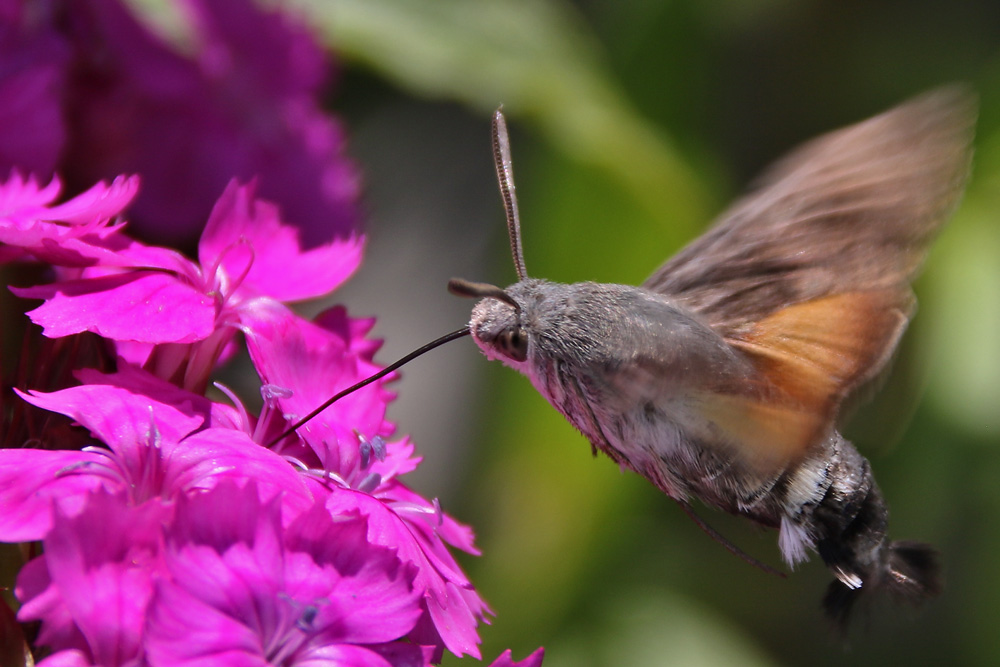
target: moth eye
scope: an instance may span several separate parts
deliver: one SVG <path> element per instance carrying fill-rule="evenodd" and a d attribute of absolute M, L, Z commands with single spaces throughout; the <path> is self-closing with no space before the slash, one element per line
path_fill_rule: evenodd
<path fill-rule="evenodd" d="M 522 328 L 518 327 L 513 327 L 503 331 L 498 337 L 497 340 L 499 351 L 506 356 L 516 361 L 525 361 L 527 357 L 527 346 L 528 340 Z"/>

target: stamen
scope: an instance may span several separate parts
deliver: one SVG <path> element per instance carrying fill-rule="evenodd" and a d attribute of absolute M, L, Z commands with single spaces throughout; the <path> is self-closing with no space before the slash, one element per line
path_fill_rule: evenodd
<path fill-rule="evenodd" d="M 293 456 L 287 455 L 283 455 L 284 459 L 301 473 L 326 485 L 331 481 L 341 488 L 350 489 L 350 484 L 341 476 L 329 470 L 311 468 L 299 459 Z"/>
<path fill-rule="evenodd" d="M 306 605 L 303 609 L 301 615 L 295 623 L 296 628 L 306 633 L 310 633 L 314 631 L 313 625 L 320 609 L 314 605 Z"/>
<path fill-rule="evenodd" d="M 359 447 L 361 458 L 361 470 L 367 469 L 371 462 L 372 453 L 379 462 L 384 461 L 386 457 L 386 445 L 384 439 L 380 436 L 376 436 L 370 441 L 358 431 L 354 430 L 355 435 L 359 440 Z"/>
<path fill-rule="evenodd" d="M 292 397 L 294 393 L 293 390 L 277 385 L 268 383 L 262 386 L 260 390 L 263 400 L 269 404 L 275 404 L 278 399 L 284 399 Z"/>
<path fill-rule="evenodd" d="M 144 460 L 141 462 L 142 478 L 138 484 L 133 483 L 129 491 L 134 501 L 138 503 L 143 501 L 152 495 L 156 495 L 161 491 L 159 487 L 163 480 L 162 469 L 162 455 L 161 451 L 162 435 L 156 423 L 153 410 L 150 405 L 149 410 L 150 425 L 145 435 L 147 447 L 139 449 Z M 139 491 L 143 492 L 143 497 L 138 496 Z M 123 466 L 123 471 L 128 469 Z"/>
<path fill-rule="evenodd" d="M 255 254 L 252 244 L 244 238 L 226 247 L 220 254 L 210 273 L 214 284 L 208 287 L 219 294 L 221 301 L 225 302 L 239 287 L 245 279 L 253 265 L 255 260 Z M 225 259 L 238 250 L 250 253 L 236 275 L 230 275 L 223 267 Z"/>
<path fill-rule="evenodd" d="M 442 526 L 444 521 L 444 516 L 439 499 L 436 496 L 432 501 L 434 512 L 437 518 L 437 523 L 438 527 Z"/>
<path fill-rule="evenodd" d="M 444 516 L 439 501 L 435 498 L 432 503 L 432 508 L 427 506 L 405 501 L 395 501 L 387 503 L 393 510 L 396 514 L 407 513 L 426 516 L 431 515 L 435 518 L 438 527 L 444 524 Z"/>
<path fill-rule="evenodd" d="M 363 471 L 369 467 L 371 460 L 371 456 L 373 448 L 370 442 L 362 438 L 359 447 L 361 459 L 360 467 Z"/>
<path fill-rule="evenodd" d="M 382 463 L 385 459 L 387 454 L 387 447 L 384 439 L 380 436 L 375 436 L 372 440 L 372 445 L 375 450 L 376 459 Z"/>
<path fill-rule="evenodd" d="M 371 494 L 382 482 L 382 478 L 380 474 L 376 473 L 370 473 L 357 485 L 356 490 L 369 494 Z"/>
<path fill-rule="evenodd" d="M 251 434 L 249 428 L 251 421 L 249 414 L 242 402 L 234 391 L 227 386 L 220 382 L 214 382 L 213 386 L 227 397 L 239 413 L 242 430 L 249 435 L 253 436 L 257 433 Z M 257 442 L 256 438 L 254 441 Z"/>
<path fill-rule="evenodd" d="M 150 420 L 150 428 L 146 433 L 146 438 L 152 448 L 159 449 L 161 445 L 162 436 L 155 421 L 155 414 L 151 405 L 148 409 Z"/>
<path fill-rule="evenodd" d="M 90 461 L 81 461 L 65 467 L 55 473 L 56 478 L 76 474 L 80 472 L 102 478 L 119 485 L 127 487 L 128 482 L 122 473 L 122 469 L 114 452 L 100 447 L 89 446 L 80 450 L 87 453 L 95 454 L 109 460 L 107 464 Z"/>
<path fill-rule="evenodd" d="M 329 600 L 324 598 L 316 600 L 311 604 L 303 604 L 292 598 L 286 593 L 280 593 L 278 597 L 286 602 L 295 618 L 290 628 L 287 624 L 288 614 L 284 612 L 281 626 L 283 631 L 272 634 L 269 644 L 265 647 L 265 654 L 268 664 L 279 665 L 298 661 L 292 659 L 312 637 L 317 631 L 315 624 L 321 605 L 328 604 Z"/>
<path fill-rule="evenodd" d="M 338 474 L 329 470 L 323 470 L 312 468 L 308 468 L 303 471 L 303 473 L 323 483 L 332 482 L 342 488 L 347 489 L 351 488 L 350 484 L 342 477 Z"/>
<path fill-rule="evenodd" d="M 294 391 L 288 388 L 273 384 L 266 384 L 261 386 L 260 391 L 263 401 L 263 405 L 252 439 L 256 442 L 261 442 L 277 412 L 278 400 L 289 398 L 294 395 Z M 280 443 L 281 437 L 268 444 L 268 448 Z M 280 419 L 284 420 L 286 416 L 282 415 Z"/>

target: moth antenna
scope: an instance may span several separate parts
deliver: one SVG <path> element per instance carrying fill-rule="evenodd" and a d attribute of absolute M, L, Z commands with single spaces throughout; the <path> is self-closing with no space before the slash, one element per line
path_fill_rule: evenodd
<path fill-rule="evenodd" d="M 381 370 L 350 387 L 339 392 L 302 418 L 297 421 L 269 442 L 266 446 L 270 448 L 308 422 L 314 418 L 337 401 L 346 396 L 391 373 L 416 358 L 444 344 L 470 334 L 469 326 L 466 326 L 436 339 L 422 346 Z"/>
<path fill-rule="evenodd" d="M 687 502 L 677 501 L 682 509 L 704 532 L 734 555 L 751 565 L 769 574 L 784 578 L 788 577 L 785 573 L 775 569 L 760 561 L 745 552 L 727 539 L 710 526 L 694 512 L 693 508 Z"/>
<path fill-rule="evenodd" d="M 500 107 L 494 112 L 492 124 L 492 139 L 494 163 L 504 207 L 510 240 L 512 255 L 517 275 L 519 280 L 525 280 L 527 276 L 522 248 L 519 216 L 512 165 L 509 136 L 505 118 Z"/>
<path fill-rule="evenodd" d="M 500 288 L 491 284 L 474 282 L 459 278 L 451 278 L 448 283 L 448 291 L 457 296 L 476 298 L 493 298 L 503 302 L 513 307 L 517 315 L 520 315 L 521 309 L 519 305 L 507 292 Z"/>

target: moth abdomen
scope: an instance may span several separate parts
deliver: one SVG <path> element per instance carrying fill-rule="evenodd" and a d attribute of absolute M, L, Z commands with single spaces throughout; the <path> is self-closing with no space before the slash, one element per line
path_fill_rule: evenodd
<path fill-rule="evenodd" d="M 815 488 L 821 492 L 817 502 L 803 502 L 797 512 L 791 507 L 786 511 L 802 544 L 781 542 L 786 559 L 793 562 L 795 549 L 814 548 L 837 578 L 829 586 L 823 600 L 823 607 L 828 617 L 843 629 L 858 601 L 875 593 L 884 594 L 897 600 L 917 604 L 937 595 L 942 590 L 940 568 L 936 552 L 930 545 L 909 541 L 888 541 L 888 507 L 874 478 L 868 461 L 842 436 L 834 434 L 827 443 L 823 456 L 827 463 L 821 475 L 811 476 L 822 483 Z M 783 522 L 782 533 L 789 532 Z"/>

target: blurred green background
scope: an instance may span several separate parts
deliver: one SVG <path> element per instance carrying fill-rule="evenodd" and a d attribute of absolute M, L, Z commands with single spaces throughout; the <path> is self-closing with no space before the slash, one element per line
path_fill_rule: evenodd
<path fill-rule="evenodd" d="M 782 580 L 751 568 L 714 543 L 649 483 L 589 454 L 590 446 L 519 376 L 482 358 L 467 340 L 435 352 L 405 370 L 394 417 L 426 458 L 413 484 L 477 530 L 482 556 L 462 560 L 497 615 L 483 630 L 485 657 L 511 646 L 517 658 L 544 644 L 547 665 L 1000 665 L 1000 257 L 1000 4 L 993 0 L 651 0 L 564 2 L 553 0 L 295 0 L 337 52 L 341 67 L 330 105 L 344 118 L 365 179 L 371 241 L 365 267 L 342 295 L 356 316 L 378 315 L 384 363 L 465 321 L 471 304 L 443 293 L 450 275 L 505 284 L 514 281 L 489 152 L 489 112 L 502 102 L 510 124 L 528 268 L 533 275 L 561 281 L 593 280 L 636 284 L 708 223 L 764 165 L 804 139 L 877 113 L 921 91 L 952 81 L 969 81 L 982 96 L 975 168 L 963 205 L 938 243 L 917 286 L 921 304 L 890 382 L 846 429 L 869 459 L 892 509 L 892 535 L 938 544 L 946 566 L 947 593 L 920 611 L 878 605 L 859 615 L 846 642 L 835 636 L 822 618 L 818 603 L 830 576 L 817 559 Z M 742 548 L 769 563 L 780 565 L 775 534 L 705 509 L 703 517 Z"/>

